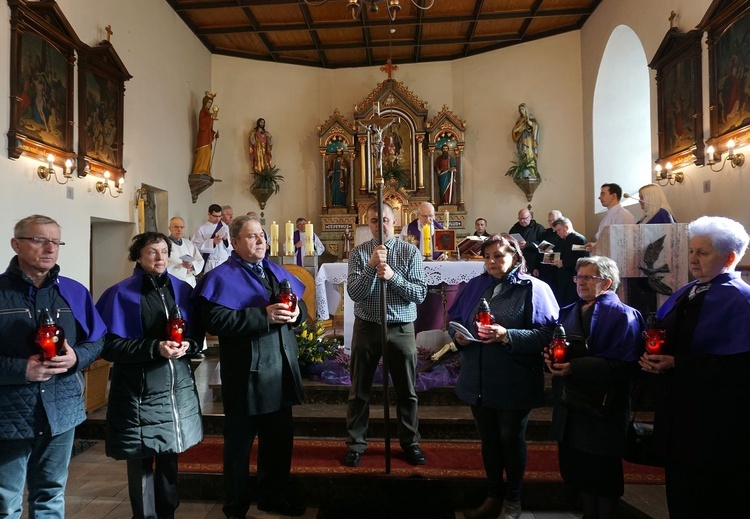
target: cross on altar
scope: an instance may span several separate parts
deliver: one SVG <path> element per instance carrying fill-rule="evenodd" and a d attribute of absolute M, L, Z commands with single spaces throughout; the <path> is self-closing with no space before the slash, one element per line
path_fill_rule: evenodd
<path fill-rule="evenodd" d="M 388 58 L 385 65 L 381 67 L 380 66 L 380 70 L 386 72 L 388 76 L 388 79 L 392 79 L 392 73 L 397 70 L 398 70 L 398 66 L 397 65 L 393 65 L 391 60 L 392 59 Z"/>
<path fill-rule="evenodd" d="M 107 39 L 108 43 L 110 40 L 111 35 L 112 37 L 113 32 L 111 28 L 111 25 L 107 25 L 105 28 L 105 30 L 107 34 Z"/>
<path fill-rule="evenodd" d="M 674 26 L 674 19 L 675 19 L 677 15 L 675 11 L 671 11 L 671 13 L 669 17 L 670 27 L 671 30 Z"/>

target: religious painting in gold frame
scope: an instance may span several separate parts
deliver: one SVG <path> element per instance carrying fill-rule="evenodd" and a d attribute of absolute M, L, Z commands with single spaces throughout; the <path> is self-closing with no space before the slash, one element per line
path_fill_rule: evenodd
<path fill-rule="evenodd" d="M 701 72 L 701 32 L 697 30 L 682 34 L 677 28 L 670 28 L 651 62 L 649 66 L 656 70 L 658 118 L 659 157 L 657 162 L 665 164 L 670 161 L 675 169 L 697 162 L 702 163 L 703 157 L 703 118 Z"/>
<path fill-rule="evenodd" d="M 707 41 L 709 60 L 710 133 L 707 143 L 713 146 L 719 154 L 728 149 L 727 142 L 732 138 L 739 144 L 746 144 L 750 138 L 750 95 L 747 91 L 746 79 L 750 65 L 750 1 L 746 0 L 723 1 L 714 0 L 697 28 L 707 33 Z"/>
<path fill-rule="evenodd" d="M 86 163 L 86 172 L 102 176 L 106 170 L 116 183 L 123 179 L 125 172 L 123 164 L 124 82 L 132 78 L 109 41 L 104 39 L 95 47 L 84 46 L 80 53 L 78 72 L 79 94 L 79 163 Z"/>
<path fill-rule="evenodd" d="M 47 155 L 55 155 L 55 163 L 61 165 L 67 159 L 74 159 L 73 144 L 73 93 L 74 89 L 73 72 L 76 51 L 83 45 L 55 2 L 26 2 L 15 0 L 9 1 L 11 30 L 10 83 L 10 124 L 8 134 L 8 152 L 11 159 L 19 158 L 23 154 L 47 161 Z"/>
<path fill-rule="evenodd" d="M 439 252 L 455 252 L 456 248 L 456 239 L 455 230 L 442 229 L 444 230 L 436 229 L 434 232 L 434 242 L 435 250 Z"/>

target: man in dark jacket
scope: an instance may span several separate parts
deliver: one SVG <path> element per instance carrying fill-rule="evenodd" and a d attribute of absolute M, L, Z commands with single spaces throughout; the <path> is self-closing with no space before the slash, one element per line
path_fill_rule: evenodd
<path fill-rule="evenodd" d="M 524 208 L 519 211 L 517 223 L 513 225 L 509 231 L 510 235 L 517 234 L 522 238 L 517 240 L 522 249 L 522 253 L 526 262 L 527 272 L 534 274 L 535 270 L 538 275 L 538 269 L 541 259 L 537 247 L 541 242 L 546 229 L 539 223 L 532 219 L 532 215 L 528 209 Z"/>
<path fill-rule="evenodd" d="M 247 489 L 249 482 L 249 458 L 256 434 L 259 439 L 258 466 L 258 509 L 286 516 L 304 515 L 305 507 L 293 501 L 287 493 L 290 475 L 293 440 L 292 406 L 302 402 L 302 386 L 297 357 L 298 349 L 294 328 L 307 318 L 307 310 L 302 300 L 304 285 L 283 268 L 264 259 L 266 252 L 266 243 L 259 219 L 249 216 L 241 216 L 234 220 L 230 228 L 233 251 L 228 261 L 207 274 L 198 284 L 193 294 L 198 300 L 206 331 L 219 337 L 222 392 L 225 416 L 224 441 L 224 480 L 226 499 L 223 510 L 227 518 L 244 518 L 251 504 Z M 280 283 L 288 279 L 299 303 L 291 309 L 285 303 L 275 303 Z"/>
<path fill-rule="evenodd" d="M 101 351 L 106 329 L 95 309 L 89 291 L 76 281 L 60 276 L 57 261 L 60 245 L 61 228 L 56 221 L 46 216 L 33 215 L 19 221 L 15 227 L 11 245 L 16 254 L 5 273 L 0 276 L 0 309 L 4 315 L 0 324 L 0 441 L 0 516 L 21 517 L 24 485 L 28 483 L 28 517 L 65 518 L 64 495 L 74 435 L 74 427 L 85 420 L 82 370 L 92 363 Z M 46 309 L 64 331 L 65 337 L 57 355 L 45 360 L 34 344 L 35 332 L 40 323 L 40 313 Z"/>

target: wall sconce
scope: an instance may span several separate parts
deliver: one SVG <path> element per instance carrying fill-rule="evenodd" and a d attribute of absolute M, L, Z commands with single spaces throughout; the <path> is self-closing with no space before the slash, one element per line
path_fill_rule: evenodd
<path fill-rule="evenodd" d="M 677 183 L 684 183 L 684 173 L 680 172 L 672 173 L 673 166 L 671 162 L 667 162 L 664 168 L 662 168 L 661 164 L 657 164 L 655 168 L 655 174 L 654 183 L 655 183 L 661 186 L 666 186 L 668 185 L 673 186 Z"/>
<path fill-rule="evenodd" d="M 114 198 L 118 198 L 123 191 L 122 186 L 124 182 L 124 177 L 121 177 L 115 181 L 115 189 L 112 188 L 109 183 L 109 179 L 110 175 L 109 171 L 105 171 L 104 175 L 105 181 L 98 181 L 96 184 L 96 191 L 103 194 L 109 190 L 110 196 Z M 116 195 L 112 194 L 115 192 L 118 194 Z"/>
<path fill-rule="evenodd" d="M 715 159 L 715 150 L 713 146 L 709 146 L 706 150 L 707 164 L 713 172 L 719 172 L 723 170 L 727 162 L 731 163 L 732 169 L 743 165 L 745 161 L 744 154 L 740 153 L 734 154 L 735 143 L 733 139 L 730 139 L 727 143 L 728 153 L 721 166 L 719 169 L 714 169 L 713 165 L 717 163 Z M 722 162 L 720 158 L 718 162 Z"/>
<path fill-rule="evenodd" d="M 53 154 L 49 154 L 47 157 L 47 166 L 39 166 L 37 170 L 38 177 L 49 182 L 53 176 L 58 184 L 64 185 L 65 184 L 72 179 L 73 165 L 72 161 L 69 159 L 66 160 L 63 167 L 63 176 L 66 180 L 62 182 L 58 178 L 57 173 L 53 168 L 55 158 Z"/>

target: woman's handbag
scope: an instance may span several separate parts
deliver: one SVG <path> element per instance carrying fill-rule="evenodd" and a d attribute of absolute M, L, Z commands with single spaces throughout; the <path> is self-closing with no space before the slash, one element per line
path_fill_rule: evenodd
<path fill-rule="evenodd" d="M 662 467 L 664 466 L 664 459 L 656 452 L 653 433 L 654 429 L 653 424 L 649 424 L 635 421 L 637 410 L 634 410 L 633 415 L 629 424 L 626 437 L 625 451 L 623 455 L 623 459 L 631 463 L 643 465 Z M 636 409 L 639 405 L 643 389 L 640 390 L 636 405 Z"/>
<path fill-rule="evenodd" d="M 600 418 L 605 418 L 610 414 L 615 388 L 614 384 L 606 382 L 595 382 L 591 381 L 581 382 L 574 382 L 570 380 L 565 380 L 563 384 L 560 400 L 561 404 L 571 410 Z"/>

